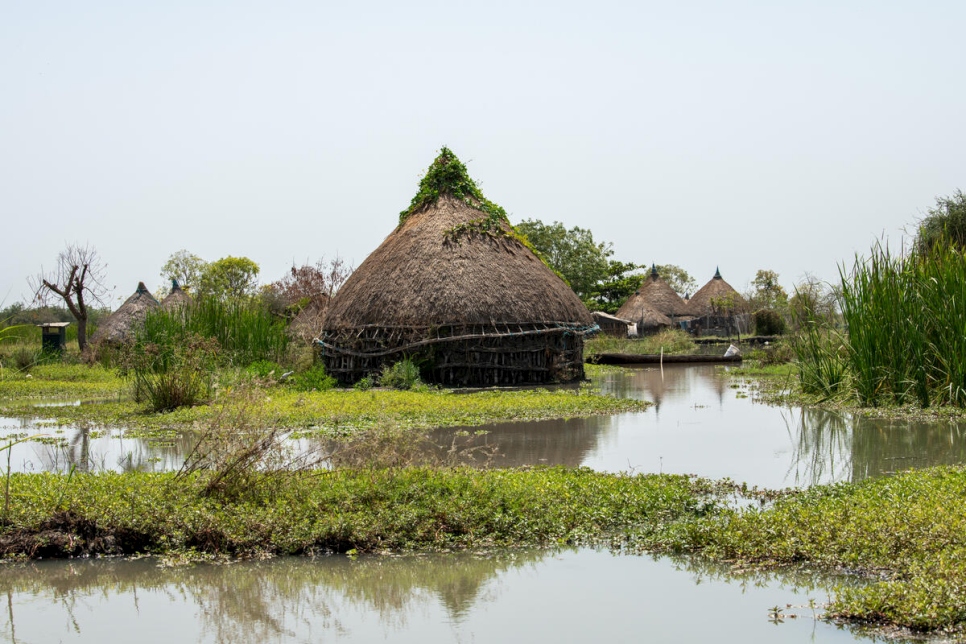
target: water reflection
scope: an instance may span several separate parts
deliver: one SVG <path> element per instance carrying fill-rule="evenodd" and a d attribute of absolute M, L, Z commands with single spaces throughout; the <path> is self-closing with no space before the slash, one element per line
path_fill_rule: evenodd
<path fill-rule="evenodd" d="M 469 464 L 508 467 L 545 464 L 589 467 L 600 471 L 669 472 L 731 479 L 769 488 L 796 487 L 890 475 L 903 469 L 966 463 L 966 424 L 948 421 L 898 421 L 868 418 L 827 410 L 772 407 L 754 402 L 753 383 L 733 379 L 724 367 L 694 365 L 670 365 L 606 371 L 597 382 L 603 391 L 616 395 L 654 401 L 647 412 L 561 420 L 502 423 L 481 427 L 437 429 L 422 445 L 407 440 L 405 450 L 422 452 L 402 454 L 402 461 L 452 462 L 457 453 Z M 0 419 L 0 446 L 5 438 L 44 433 L 46 439 L 17 445 L 8 453 L 13 471 L 67 471 L 73 467 L 82 471 L 156 471 L 178 469 L 197 438 L 189 431 L 169 439 L 142 439 L 129 436 L 120 428 L 108 429 L 84 425 L 57 427 L 43 420 Z M 331 443 L 310 436 L 292 444 L 296 448 L 346 455 Z M 382 445 L 383 449 L 399 450 L 399 445 Z"/>
<path fill-rule="evenodd" d="M 801 609 L 801 619 L 782 624 L 768 622 L 768 607 L 825 602 L 828 577 L 746 574 L 735 580 L 724 569 L 699 560 L 622 556 L 592 550 L 508 552 L 483 556 L 469 554 L 348 559 L 339 556 L 160 569 L 155 560 L 42 562 L 6 566 L 0 581 L 0 592 L 7 600 L 6 618 L 0 621 L 4 635 L 10 642 L 135 640 L 142 641 L 252 642 L 309 641 L 337 638 L 353 641 L 391 640 L 395 642 L 478 641 L 638 641 L 643 633 L 652 641 L 704 641 L 745 642 L 854 641 L 855 636 L 814 619 L 816 614 Z"/>

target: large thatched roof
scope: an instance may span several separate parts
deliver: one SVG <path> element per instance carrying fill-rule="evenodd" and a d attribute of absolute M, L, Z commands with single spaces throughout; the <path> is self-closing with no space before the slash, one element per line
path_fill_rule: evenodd
<path fill-rule="evenodd" d="M 430 169 L 410 209 L 402 214 L 400 224 L 345 282 L 331 302 L 324 323 L 325 331 L 336 332 L 370 326 L 420 328 L 444 326 L 530 324 L 593 326 L 591 314 L 567 284 L 535 256 L 510 226 L 502 209 L 485 199 L 465 175 L 465 167 L 445 147 Z"/>
<path fill-rule="evenodd" d="M 98 329 L 91 338 L 91 344 L 110 343 L 121 343 L 129 337 L 135 325 L 143 322 L 149 310 L 160 306 L 159 302 L 154 298 L 145 286 L 143 282 L 139 282 L 136 291 L 115 311 L 98 325 Z"/>
<path fill-rule="evenodd" d="M 671 324 L 669 317 L 679 317 L 691 315 L 688 303 L 684 301 L 658 273 L 656 267 L 652 265 L 651 273 L 644 279 L 639 288 L 622 306 L 618 311 L 616 315 L 639 322 L 649 316 L 660 324 Z M 649 315 L 648 310 L 654 313 Z"/>
<path fill-rule="evenodd" d="M 689 302 L 690 311 L 693 316 L 700 317 L 711 315 L 731 314 L 745 305 L 745 301 L 735 289 L 722 278 L 718 269 L 711 280 L 707 283 L 692 296 Z M 721 304 L 722 300 L 732 303 L 729 311 L 724 310 Z"/>

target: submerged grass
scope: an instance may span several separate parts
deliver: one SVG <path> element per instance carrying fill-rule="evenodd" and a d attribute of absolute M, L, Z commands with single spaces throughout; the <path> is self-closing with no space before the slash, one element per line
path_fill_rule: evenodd
<path fill-rule="evenodd" d="M 282 384 L 262 389 L 262 407 L 281 427 L 345 432 L 387 425 L 418 428 L 481 424 L 505 420 L 564 418 L 644 410 L 648 403 L 602 395 L 587 387 L 574 388 L 489 391 L 466 393 L 429 389 L 403 391 L 379 389 L 335 389 L 305 392 Z M 36 405 L 40 398 L 94 401 L 99 404 L 42 408 L 44 417 L 63 423 L 84 421 L 146 429 L 186 427 L 209 422 L 220 412 L 217 404 L 183 407 L 167 413 L 151 413 L 146 405 L 135 402 L 131 396 L 129 383 L 103 368 L 74 365 L 68 367 L 36 368 L 31 377 L 0 382 L 0 416 L 38 416 Z M 220 388 L 215 402 L 231 396 L 238 384 L 226 384 Z"/>

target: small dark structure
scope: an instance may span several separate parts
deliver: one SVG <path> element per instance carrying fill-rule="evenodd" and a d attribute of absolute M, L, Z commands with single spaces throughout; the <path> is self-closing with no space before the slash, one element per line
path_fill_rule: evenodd
<path fill-rule="evenodd" d="M 139 282 L 136 290 L 120 307 L 104 320 L 100 324 L 97 330 L 91 338 L 91 344 L 96 346 L 105 344 L 112 345 L 121 344 L 131 336 L 135 326 L 143 322 L 149 310 L 159 307 L 160 304 L 147 289 L 143 282 Z"/>
<path fill-rule="evenodd" d="M 689 323 L 689 328 L 695 335 L 708 335 L 729 336 L 737 334 L 747 334 L 749 330 L 749 316 L 747 312 L 747 303 L 735 289 L 722 278 L 720 272 L 717 268 L 713 278 L 693 295 L 688 303 L 693 318 Z"/>
<path fill-rule="evenodd" d="M 70 322 L 50 322 L 36 325 L 41 328 L 42 338 L 42 351 L 45 353 L 63 353 L 66 346 L 66 329 L 70 324 Z"/>
<path fill-rule="evenodd" d="M 408 210 L 400 215 L 400 224 L 353 273 L 330 302 L 319 341 L 326 371 L 343 383 L 353 383 L 401 359 L 410 358 L 419 365 L 423 379 L 450 386 L 482 386 L 564 382 L 582 378 L 584 335 L 598 330 L 589 312 L 574 292 L 535 255 L 510 225 L 502 208 L 487 200 L 468 176 L 464 165 L 445 147 L 428 170 Z"/>
<path fill-rule="evenodd" d="M 630 329 L 634 323 L 629 320 L 618 317 L 599 311 L 594 311 L 592 314 L 594 320 L 599 327 L 602 333 L 617 337 L 628 337 Z"/>

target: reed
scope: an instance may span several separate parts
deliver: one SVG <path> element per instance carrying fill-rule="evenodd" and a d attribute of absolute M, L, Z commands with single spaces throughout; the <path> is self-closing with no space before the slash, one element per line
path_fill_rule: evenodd
<path fill-rule="evenodd" d="M 152 310 L 147 316 L 139 338 L 140 342 L 165 346 L 174 343 L 183 343 L 188 337 L 199 336 L 217 341 L 222 359 L 228 363 L 237 366 L 244 366 L 260 360 L 279 362 L 285 357 L 289 341 L 284 322 L 273 315 L 256 301 L 224 300 L 213 298 L 196 298 L 177 308 Z"/>
<path fill-rule="evenodd" d="M 805 309 L 802 331 L 793 342 L 801 372 L 803 389 L 807 392 L 831 395 L 847 379 L 851 390 L 862 405 L 911 404 L 927 407 L 933 404 L 966 406 L 966 257 L 955 248 L 934 248 L 928 253 L 909 256 L 894 254 L 878 243 L 867 258 L 857 258 L 851 270 L 841 269 L 841 309 L 846 332 L 836 332 L 831 324 L 822 325 Z M 837 334 L 841 339 L 841 349 L 832 340 Z"/>

